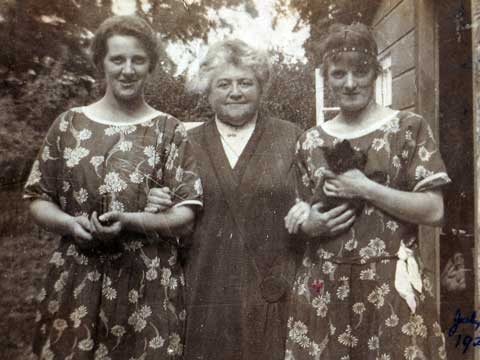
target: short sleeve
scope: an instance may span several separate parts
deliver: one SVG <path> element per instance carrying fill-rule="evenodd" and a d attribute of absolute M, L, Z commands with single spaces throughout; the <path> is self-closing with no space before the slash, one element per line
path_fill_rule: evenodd
<path fill-rule="evenodd" d="M 167 146 L 166 153 L 166 158 L 164 166 L 165 171 L 164 176 L 164 184 L 170 188 L 173 194 L 173 198 L 174 206 L 191 205 L 203 206 L 203 193 L 201 180 L 197 168 L 197 163 L 193 152 L 192 145 L 187 136 L 186 128 L 179 121 L 174 130 L 171 143 Z"/>
<path fill-rule="evenodd" d="M 59 204 L 59 184 L 61 179 L 59 177 L 62 171 L 63 158 L 62 157 L 62 140 L 68 126 L 69 111 L 60 115 L 54 122 L 50 128 L 46 136 L 38 154 L 34 162 L 30 173 L 25 185 L 23 198 L 28 199 L 42 199 Z"/>
<path fill-rule="evenodd" d="M 447 174 L 445 166 L 435 140 L 432 129 L 424 119 L 416 115 L 415 116 L 418 122 L 409 124 L 405 133 L 406 141 L 406 145 L 401 155 L 404 158 L 409 158 L 407 169 L 408 190 L 418 192 L 434 189 L 449 183 L 451 181 Z"/>

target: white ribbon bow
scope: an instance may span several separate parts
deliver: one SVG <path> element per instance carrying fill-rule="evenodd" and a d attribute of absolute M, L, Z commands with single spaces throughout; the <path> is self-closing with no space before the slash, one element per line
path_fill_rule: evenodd
<path fill-rule="evenodd" d="M 395 281 L 395 287 L 400 296 L 406 301 L 412 313 L 415 313 L 416 309 L 415 292 L 414 294 L 413 288 L 420 293 L 422 292 L 422 282 L 418 265 L 415 259 L 413 250 L 406 247 L 402 240 L 399 250 L 397 254 L 398 258 L 396 266 Z"/>

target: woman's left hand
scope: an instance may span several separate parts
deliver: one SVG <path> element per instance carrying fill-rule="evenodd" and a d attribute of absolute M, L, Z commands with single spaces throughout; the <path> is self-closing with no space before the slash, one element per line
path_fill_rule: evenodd
<path fill-rule="evenodd" d="M 371 181 L 363 172 L 357 169 L 347 170 L 345 173 L 337 175 L 328 170 L 323 171 L 326 178 L 323 188 L 324 192 L 327 196 L 337 197 L 350 199 L 353 198 L 364 198 L 364 191 L 368 186 Z"/>
<path fill-rule="evenodd" d="M 109 243 L 113 239 L 119 235 L 123 228 L 122 219 L 122 213 L 115 211 L 111 211 L 100 215 L 102 216 L 97 216 L 97 212 L 93 212 L 90 219 L 91 225 L 91 233 L 93 237 L 103 243 Z"/>

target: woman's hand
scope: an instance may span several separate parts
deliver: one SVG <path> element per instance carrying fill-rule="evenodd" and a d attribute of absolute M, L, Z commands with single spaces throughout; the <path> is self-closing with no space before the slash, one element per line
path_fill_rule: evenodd
<path fill-rule="evenodd" d="M 310 210 L 310 204 L 306 203 L 307 202 L 297 200 L 297 202 L 289 211 L 285 219 L 285 226 L 290 234 L 297 234 L 298 230 L 301 225 L 308 217 Z"/>
<path fill-rule="evenodd" d="M 91 216 L 90 220 L 91 232 L 92 236 L 97 240 L 107 245 L 116 237 L 119 235 L 123 228 L 122 219 L 122 213 L 115 211 L 105 213 L 98 217 L 96 212 L 94 211 Z"/>
<path fill-rule="evenodd" d="M 67 227 L 68 234 L 72 236 L 77 246 L 81 249 L 87 249 L 92 247 L 93 243 L 93 237 L 91 233 L 91 226 L 90 222 L 87 217 L 83 216 L 79 216 L 75 217 L 70 217 Z"/>
<path fill-rule="evenodd" d="M 324 236 L 329 236 L 327 237 L 335 236 L 347 230 L 354 222 L 356 217 L 354 210 L 350 208 L 348 203 L 345 203 L 325 212 L 320 211 L 323 206 L 320 202 L 311 207 L 308 218 L 301 224 L 302 231 L 311 237 Z"/>
<path fill-rule="evenodd" d="M 171 198 L 171 191 L 168 187 L 161 188 L 151 188 L 147 197 L 147 204 L 144 210 L 146 212 L 155 213 L 163 211 L 169 208 L 173 205 Z"/>
<path fill-rule="evenodd" d="M 368 187 L 371 181 L 363 172 L 357 169 L 347 170 L 345 173 L 337 175 L 328 170 L 323 171 L 326 178 L 324 183 L 323 190 L 326 196 L 345 198 L 349 199 L 354 198 L 365 198 L 365 191 Z"/>

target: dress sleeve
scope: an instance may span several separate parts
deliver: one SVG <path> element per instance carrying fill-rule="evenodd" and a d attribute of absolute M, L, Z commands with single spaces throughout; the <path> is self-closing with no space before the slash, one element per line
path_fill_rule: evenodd
<path fill-rule="evenodd" d="M 178 123 L 175 128 L 171 142 L 167 149 L 166 155 L 164 181 L 165 185 L 169 187 L 173 194 L 173 198 L 174 206 L 189 205 L 203 206 L 203 193 L 201 180 L 197 168 L 197 164 L 193 152 L 192 145 L 188 139 L 186 129 L 182 123 Z"/>
<path fill-rule="evenodd" d="M 406 141 L 406 145 L 401 156 L 409 159 L 407 170 L 407 174 L 408 190 L 416 192 L 425 191 L 437 188 L 450 182 L 451 181 L 447 174 L 446 169 L 436 144 L 432 129 L 424 119 L 419 117 L 419 123 L 414 125 L 409 125 L 405 133 Z"/>
<path fill-rule="evenodd" d="M 42 199 L 60 204 L 59 193 L 60 176 L 63 162 L 62 153 L 63 134 L 66 130 L 68 126 L 68 122 L 69 112 L 62 114 L 54 121 L 47 134 L 36 158 L 34 162 L 30 173 L 25 185 L 23 198 L 28 199 Z"/>

